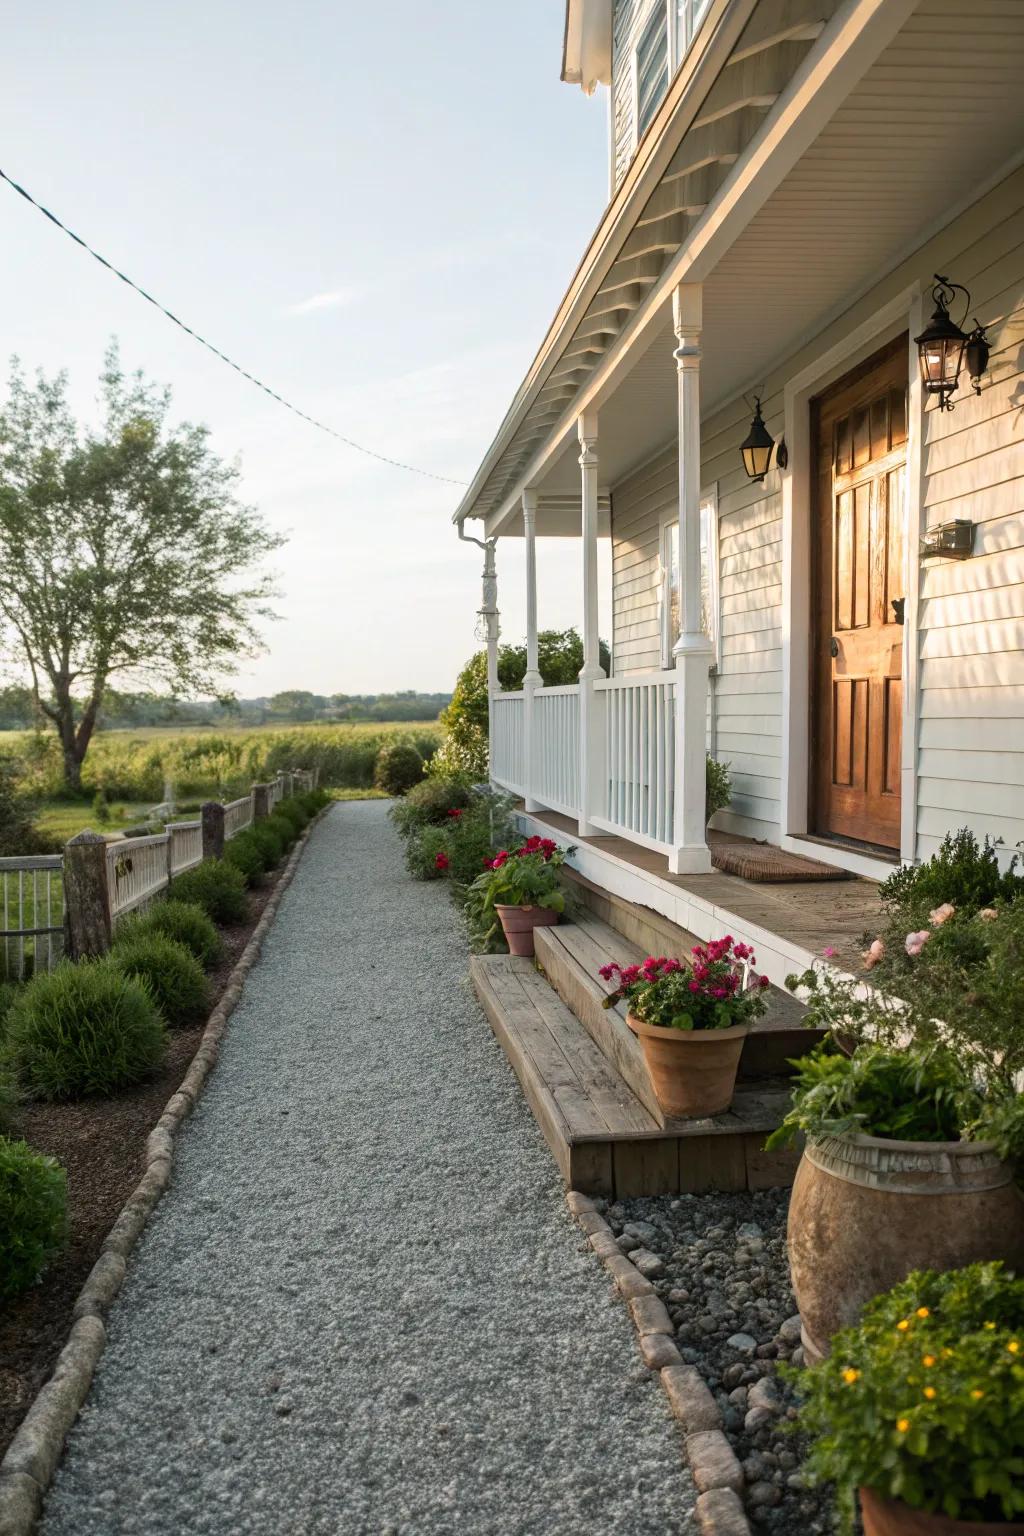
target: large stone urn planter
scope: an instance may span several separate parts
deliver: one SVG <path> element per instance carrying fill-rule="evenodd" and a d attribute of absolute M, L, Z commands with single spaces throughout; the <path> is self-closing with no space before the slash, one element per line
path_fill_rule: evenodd
<path fill-rule="evenodd" d="M 929 1513 L 912 1509 L 899 1501 L 887 1499 L 868 1489 L 861 1489 L 859 1493 L 865 1536 L 1024 1536 L 1024 1522 L 1017 1521 L 998 1523 L 955 1520 L 941 1513 Z"/>
<path fill-rule="evenodd" d="M 808 1143 L 795 1177 L 788 1218 L 788 1248 L 793 1288 L 802 1322 L 802 1340 L 807 1362 L 814 1365 L 828 1353 L 830 1338 L 841 1328 L 855 1323 L 869 1299 L 892 1288 L 915 1269 L 950 1270 L 978 1261 L 1004 1260 L 1010 1268 L 1024 1274 L 1024 1200 L 1014 1184 L 1011 1170 L 989 1143 L 900 1142 L 863 1135 L 820 1138 Z"/>
<path fill-rule="evenodd" d="M 559 913 L 551 909 L 539 906 L 520 906 L 495 903 L 495 909 L 498 914 L 511 955 L 523 957 L 533 957 L 535 952 L 533 934 L 535 927 L 556 925 L 559 921 Z"/>
<path fill-rule="evenodd" d="M 705 1118 L 726 1112 L 731 1105 L 742 1047 L 750 1029 L 749 1023 L 726 1028 L 687 1031 L 648 1024 L 629 1012 L 627 1022 L 639 1040 L 649 1075 L 659 1104 L 667 1116 L 682 1118 Z"/>

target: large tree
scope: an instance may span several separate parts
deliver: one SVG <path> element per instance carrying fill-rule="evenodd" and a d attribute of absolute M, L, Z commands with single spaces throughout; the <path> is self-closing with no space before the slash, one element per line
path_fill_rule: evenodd
<path fill-rule="evenodd" d="M 69 408 L 66 374 L 29 383 L 14 359 L 6 404 L 0 412 L 0 618 L 7 640 L 28 666 L 36 703 L 60 736 L 67 787 L 80 789 L 81 770 L 109 680 L 148 687 L 159 683 L 174 694 L 212 693 L 256 643 L 256 620 L 269 615 L 270 579 L 259 564 L 279 543 L 254 510 L 236 499 L 238 470 L 212 453 L 206 427 L 170 421 L 170 394 L 138 374 L 124 375 L 115 345 L 107 354 L 101 376 L 99 426 L 80 427 Z"/>

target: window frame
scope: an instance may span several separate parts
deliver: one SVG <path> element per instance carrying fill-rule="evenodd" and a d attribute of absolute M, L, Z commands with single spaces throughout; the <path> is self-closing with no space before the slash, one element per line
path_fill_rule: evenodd
<path fill-rule="evenodd" d="M 708 610 L 712 634 L 708 637 L 712 646 L 712 666 L 717 669 L 720 663 L 721 618 L 720 609 L 719 532 L 718 485 L 716 481 L 700 491 L 700 510 L 708 512 L 707 558 Z M 671 530 L 678 525 L 678 511 L 661 523 L 659 534 L 659 622 L 662 670 L 668 671 L 674 668 L 671 614 L 671 561 L 670 552 Z"/>
<path fill-rule="evenodd" d="M 641 28 L 632 49 L 631 61 L 632 75 L 632 106 L 633 152 L 635 152 L 644 133 L 655 115 L 666 93 L 674 72 L 672 49 L 672 15 L 677 0 L 656 0 Z M 642 128 L 640 122 L 640 54 L 660 14 L 664 45 L 665 90 L 660 93 L 654 103 L 650 118 Z"/>

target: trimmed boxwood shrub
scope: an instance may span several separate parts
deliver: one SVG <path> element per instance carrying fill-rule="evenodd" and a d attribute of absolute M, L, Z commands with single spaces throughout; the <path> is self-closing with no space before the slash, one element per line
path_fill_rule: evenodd
<path fill-rule="evenodd" d="M 274 868 L 283 858 L 288 846 L 288 833 L 281 823 L 270 817 L 260 821 L 251 828 L 252 835 L 263 856 L 265 871 Z"/>
<path fill-rule="evenodd" d="M 324 789 L 319 788 L 303 793 L 297 797 L 311 818 L 331 801 L 331 795 Z"/>
<path fill-rule="evenodd" d="M 278 807 L 268 820 L 271 825 L 278 829 L 284 839 L 285 851 L 291 847 L 299 835 L 299 830 L 292 819 L 281 811 L 281 807 Z"/>
<path fill-rule="evenodd" d="M 209 859 L 173 879 L 170 889 L 171 896 L 178 901 L 193 902 L 204 910 L 211 919 L 222 924 L 232 924 L 244 921 L 248 913 L 244 879 L 240 871 L 222 859 Z"/>
<path fill-rule="evenodd" d="M 144 985 L 126 976 L 109 955 L 102 960 L 61 964 L 52 973 L 38 975 L 24 988 L 8 1015 L 5 1051 L 20 1087 L 30 1096 L 45 1099 L 64 1099 L 95 1095 L 111 1095 L 140 1082 L 160 1067 L 166 1046 L 166 1027 L 159 1009 Z"/>
<path fill-rule="evenodd" d="M 111 952 L 114 961 L 124 974 L 144 982 L 169 1025 L 177 1027 L 188 1026 L 206 1013 L 208 1002 L 208 987 L 206 977 L 200 962 L 184 945 L 162 935 L 152 933 L 139 935 L 129 934 L 118 939 Z"/>
<path fill-rule="evenodd" d="M 47 1263 L 61 1248 L 67 1233 L 67 1197 L 65 1172 L 55 1159 L 34 1151 L 24 1142 L 0 1137 L 0 1301 L 8 1300 L 35 1282 Z"/>
<path fill-rule="evenodd" d="M 309 818 L 307 812 L 296 797 L 291 797 L 280 802 L 275 810 L 275 814 L 289 822 L 294 829 L 296 836 L 303 830 Z"/>
<path fill-rule="evenodd" d="M 258 839 L 253 836 L 251 829 L 245 829 L 227 842 L 224 851 L 224 861 L 240 871 L 248 886 L 256 885 L 267 868 L 265 853 Z"/>
<path fill-rule="evenodd" d="M 148 911 L 122 920 L 117 929 L 117 939 L 150 935 L 161 935 L 186 947 L 205 969 L 211 969 L 220 959 L 223 947 L 215 925 L 205 911 L 196 903 L 181 900 L 169 899 L 154 904 Z"/>
<path fill-rule="evenodd" d="M 410 742 L 399 742 L 386 744 L 380 749 L 375 763 L 374 782 L 376 787 L 393 796 L 401 796 L 423 780 L 424 764 L 422 756 Z"/>

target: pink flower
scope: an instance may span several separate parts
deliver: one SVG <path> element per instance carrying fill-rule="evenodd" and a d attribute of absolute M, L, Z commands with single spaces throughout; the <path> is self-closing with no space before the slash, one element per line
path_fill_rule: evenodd
<path fill-rule="evenodd" d="M 988 922 L 995 921 L 998 917 L 998 910 L 990 907 L 981 910 L 978 915 L 981 920 Z"/>
<path fill-rule="evenodd" d="M 822 953 L 824 958 L 829 959 L 834 958 L 837 952 L 835 947 L 831 945 L 824 946 Z"/>
<path fill-rule="evenodd" d="M 437 852 L 434 863 L 436 869 L 440 871 L 448 870 L 450 861 L 448 855 L 443 852 Z"/>
<path fill-rule="evenodd" d="M 880 938 L 876 938 L 869 947 L 862 955 L 862 959 L 865 969 L 870 970 L 884 958 L 885 952 L 885 944 Z"/>
<path fill-rule="evenodd" d="M 906 937 L 905 946 L 907 955 L 911 957 L 919 956 L 932 935 L 930 930 L 922 930 L 909 933 Z"/>
<path fill-rule="evenodd" d="M 769 976 L 762 974 L 758 980 L 758 984 L 761 989 L 767 989 L 771 985 Z"/>
<path fill-rule="evenodd" d="M 929 917 L 930 921 L 934 927 L 939 927 L 955 915 L 956 908 L 951 903 L 944 903 L 930 912 Z"/>

